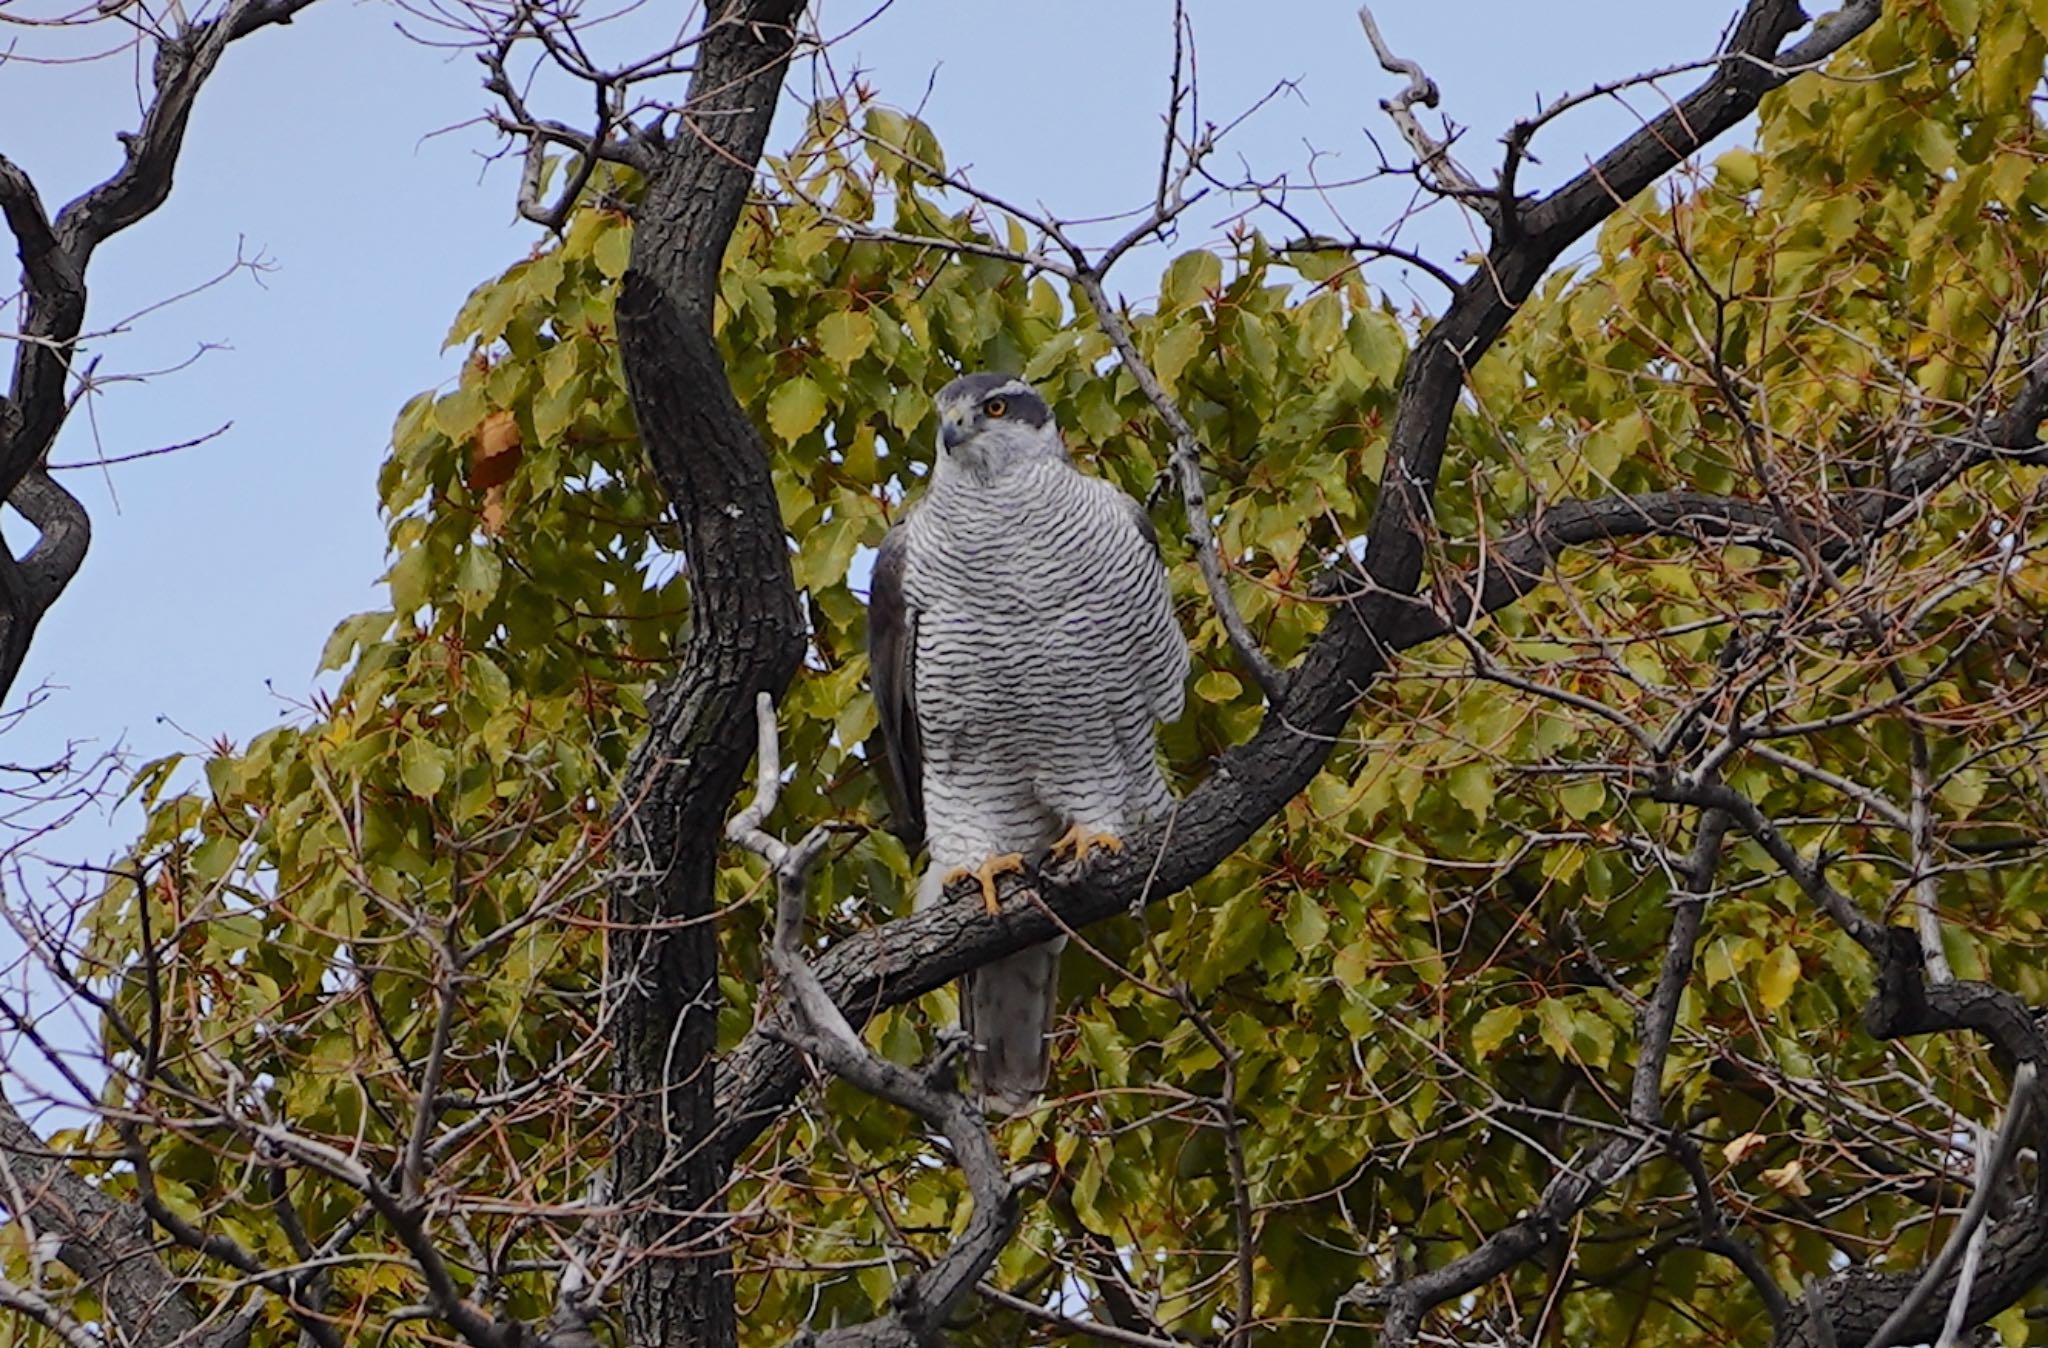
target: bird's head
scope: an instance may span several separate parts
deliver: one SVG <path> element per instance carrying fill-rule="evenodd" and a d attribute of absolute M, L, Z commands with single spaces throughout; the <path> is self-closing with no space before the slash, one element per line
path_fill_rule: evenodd
<path fill-rule="evenodd" d="M 935 406 L 940 418 L 939 461 L 958 464 L 983 481 L 990 480 L 1023 463 L 1066 456 L 1065 448 L 1046 401 L 1020 378 L 1003 374 L 979 373 L 958 377 L 938 393 Z"/>

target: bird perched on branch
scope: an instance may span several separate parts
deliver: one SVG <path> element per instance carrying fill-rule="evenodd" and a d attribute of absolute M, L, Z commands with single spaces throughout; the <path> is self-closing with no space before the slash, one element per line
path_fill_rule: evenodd
<path fill-rule="evenodd" d="M 1155 722 L 1178 719 L 1189 662 L 1152 526 L 1136 500 L 1073 466 L 1047 404 L 1026 382 L 1000 374 L 971 374 L 955 380 L 938 394 L 939 447 L 928 489 L 883 539 L 874 573 L 869 635 L 873 687 L 899 829 L 930 851 L 917 906 L 932 905 L 954 882 L 974 878 L 990 913 L 997 909 L 995 880 L 1043 847 L 1068 858 L 1122 848 L 1124 839 L 1163 819 L 1173 803 L 1154 747 Z M 987 1101 L 1013 1112 L 1030 1106 L 1044 1086 L 1062 937 L 980 968 L 963 979 L 961 1002 L 974 1082 Z"/>

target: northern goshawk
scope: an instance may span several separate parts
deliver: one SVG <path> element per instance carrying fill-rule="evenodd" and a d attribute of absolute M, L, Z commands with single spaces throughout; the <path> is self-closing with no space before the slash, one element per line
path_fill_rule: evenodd
<path fill-rule="evenodd" d="M 927 844 L 931 860 L 918 888 L 918 907 L 936 902 L 950 882 L 973 875 L 991 912 L 996 909 L 995 878 L 1043 847 L 1071 857 L 1106 847 L 1164 818 L 1173 803 L 1154 748 L 1155 723 L 1180 716 L 1189 659 L 1152 528 L 1141 506 L 1117 488 L 1074 468 L 1046 401 L 1019 378 L 975 373 L 952 381 L 936 398 L 941 427 L 935 465 L 923 496 L 885 535 L 874 572 L 869 635 L 873 687 L 900 831 Z M 985 1098 L 1014 1112 L 1035 1100 L 1046 1078 L 1061 937 L 985 966 L 962 979 L 961 1004 L 973 1079 Z"/>

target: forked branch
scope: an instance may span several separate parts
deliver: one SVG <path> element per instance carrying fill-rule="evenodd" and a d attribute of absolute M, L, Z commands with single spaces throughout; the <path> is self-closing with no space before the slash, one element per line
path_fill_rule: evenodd
<path fill-rule="evenodd" d="M 89 521 L 80 503 L 47 476 L 43 465 L 74 403 L 68 386 L 87 308 L 86 276 L 92 256 L 101 242 L 147 217 L 167 200 L 195 98 L 232 42 L 268 25 L 287 23 L 313 0 L 232 0 L 216 18 L 187 23 L 156 42 L 151 63 L 154 91 L 137 131 L 124 137 L 121 167 L 50 217 L 30 176 L 0 154 L 0 212 L 14 241 L 23 279 L 12 376 L 0 406 L 0 496 L 39 531 L 39 539 L 25 555 L 0 557 L 0 698 L 12 688 L 39 622 L 75 575 L 90 542 Z"/>
<path fill-rule="evenodd" d="M 806 1344 L 919 1348 L 942 1326 L 957 1303 L 981 1281 L 1016 1231 L 1019 1193 L 1043 1173 L 1041 1165 L 1010 1174 L 979 1111 L 955 1086 L 962 1043 L 953 1035 L 921 1071 L 908 1070 L 871 1052 L 828 994 L 802 950 L 808 904 L 808 877 L 831 835 L 825 826 L 814 827 L 792 847 L 761 828 L 779 795 L 780 763 L 773 699 L 765 692 L 758 694 L 759 737 L 755 796 L 727 828 L 728 838 L 768 860 L 776 887 L 776 915 L 769 957 L 783 985 L 788 1014 L 766 1023 L 766 1032 L 813 1058 L 836 1076 L 915 1115 L 946 1138 L 972 1195 L 973 1213 L 964 1231 L 934 1263 L 902 1280 L 890 1295 L 890 1310 L 874 1321 L 798 1337 Z"/>

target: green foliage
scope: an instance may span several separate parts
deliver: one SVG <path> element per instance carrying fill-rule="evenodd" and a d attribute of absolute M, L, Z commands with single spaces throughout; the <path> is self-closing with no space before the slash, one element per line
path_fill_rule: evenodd
<path fill-rule="evenodd" d="M 1213 1336 L 1231 1302 L 1232 1190 L 1224 1136 L 1198 1100 L 1222 1090 L 1228 1051 L 1259 1238 L 1255 1302 L 1272 1342 L 1319 1344 L 1346 1289 L 1456 1257 L 1530 1207 L 1557 1158 L 1587 1141 L 1546 1121 L 1560 1107 L 1613 1119 L 1635 1058 L 1634 1009 L 1660 962 L 1683 819 L 1645 798 L 1636 747 L 1591 705 L 1660 728 L 1711 678 L 1742 615 L 1822 604 L 1763 551 L 1666 542 L 1566 561 L 1567 580 L 1474 636 L 1508 682 L 1480 680 L 1455 642 L 1420 652 L 1371 694 L 1315 784 L 1195 890 L 1089 937 L 1151 987 L 1187 985 L 1217 1038 L 1104 961 L 1068 959 L 1051 1110 L 1004 1133 L 1011 1154 L 1051 1160 L 1057 1177 L 999 1266 L 1005 1286 L 1060 1287 L 1050 1256 L 1091 1235 L 1119 1251 L 1174 1332 Z M 472 352 L 455 387 L 404 407 L 378 488 L 390 522 L 389 610 L 344 620 L 321 659 L 344 677 L 314 716 L 207 761 L 204 791 L 169 793 L 170 761 L 137 778 L 150 823 L 91 919 L 116 1010 L 202 1100 L 263 1083 L 261 1110 L 389 1169 L 400 1163 L 443 990 L 458 999 L 439 1125 L 481 1116 L 475 1097 L 523 1091 L 508 1113 L 437 1160 L 448 1192 L 513 1200 L 473 1220 L 475 1241 L 545 1254 L 548 1212 L 581 1196 L 604 1158 L 601 880 L 618 781 L 689 610 L 689 579 L 633 436 L 610 315 L 630 228 L 623 212 L 597 204 L 466 302 L 448 338 Z M 1811 494 L 1870 479 L 1898 449 L 1884 432 L 1914 414 L 1959 431 L 2016 357 L 1997 337 L 2048 280 L 2048 143 L 2028 103 L 2048 44 L 2042 5 L 1980 0 L 1903 7 L 1853 50 L 1851 82 L 1805 75 L 1766 104 L 1757 146 L 1728 152 L 1684 190 L 1631 202 L 1599 235 L 1596 255 L 1550 279 L 1471 377 L 1438 502 L 1439 576 L 1485 563 L 1476 538 L 1559 498 L 1665 488 Z M 868 108 L 865 149 L 849 149 L 844 108 L 826 104 L 735 236 L 721 280 L 718 336 L 737 395 L 765 434 L 813 634 L 810 658 L 780 710 L 789 780 L 773 828 L 882 817 L 870 770 L 861 559 L 920 481 L 936 388 L 963 368 L 1020 369 L 1046 392 L 1081 464 L 1141 496 L 1163 466 L 1167 437 L 1079 299 L 1003 260 L 845 238 L 812 204 L 909 233 L 1004 246 L 1013 233 L 934 187 L 938 142 L 915 118 Z M 1199 433 L 1238 604 L 1277 661 L 1298 658 L 1327 616 L 1308 590 L 1319 559 L 1365 530 L 1412 324 L 1328 255 L 1283 262 L 1254 234 L 1172 259 L 1134 339 Z M 1868 967 L 1749 840 L 1733 839 L 1665 1076 L 1668 1117 L 1687 1126 L 1781 1279 L 1831 1268 L 1839 1241 L 1903 1268 L 1923 1257 L 1928 1228 L 1882 1244 L 1913 1207 L 1893 1194 L 1821 1220 L 1784 1220 L 1860 1183 L 1813 1083 L 1875 1080 L 1898 1061 L 1857 1029 Z M 1959 613 L 2036 621 L 2048 596 L 2033 475 L 2011 470 L 1948 492 L 1868 566 L 1858 602 L 1933 616 L 1891 659 L 1914 681 L 1945 829 L 1975 837 L 2028 831 L 2042 768 L 1995 712 L 2034 659 L 2017 642 L 1963 642 Z M 898 1113 L 838 1086 L 764 1137 L 735 1194 L 745 1324 L 756 1341 L 874 1313 L 897 1275 L 875 1252 L 901 1239 L 929 1248 L 966 1220 L 962 1187 Z M 1688 1176 L 1660 1162 L 1599 1203 L 1572 1232 L 1578 1280 L 1550 1313 L 1555 1342 L 1755 1342 L 1763 1312 L 1731 1265 L 1692 1249 Z M 293 1258 L 246 1142 L 171 1102 L 152 1154 L 166 1199 L 274 1263 Z M 1943 878 L 1954 962 L 2039 1000 L 2047 877 L 2033 861 Z M 1835 880 L 1876 907 L 1900 897 L 1906 842 L 1812 778 L 1738 755 L 1730 780 L 1838 861 Z M 1260 719 L 1176 529 L 1161 528 L 1196 666 L 1188 715 L 1164 740 L 1183 787 Z M 815 883 L 817 934 L 828 940 L 905 911 L 914 858 L 878 829 L 840 846 Z M 1865 648 L 1807 643 L 1758 683 L 1781 722 L 1848 717 L 1892 697 Z M 766 909 L 757 866 L 735 854 L 722 877 L 726 1041 L 752 1025 Z M 1814 766 L 1904 799 L 1910 718 L 1898 709 L 1799 740 Z M 333 1269 L 330 1310 L 369 1327 L 422 1297 L 407 1265 L 366 1259 Z M 1997 1080 L 1969 1042 L 1922 1043 L 1916 1072 L 1962 1113 L 1989 1117 Z M 341 1186 L 301 1169 L 290 1193 L 316 1243 L 357 1209 Z M 947 997 L 878 1017 L 870 1038 L 894 1058 L 918 1055 Z M 1468 1306 L 1544 1304 L 1546 1269 L 1531 1264 Z M 498 1288 L 512 1313 L 542 1314 L 548 1282 L 536 1274 Z M 2026 562 L 1938 591 L 1997 547 L 2001 529 Z M 1899 1073 L 1864 1092 L 1876 1108 L 1921 1108 Z M 961 1341 L 1012 1342 L 1016 1326 L 994 1315 Z M 350 1250 L 393 1248 L 373 1222 Z M 131 1071 L 143 1049 L 108 1034 Z"/>

